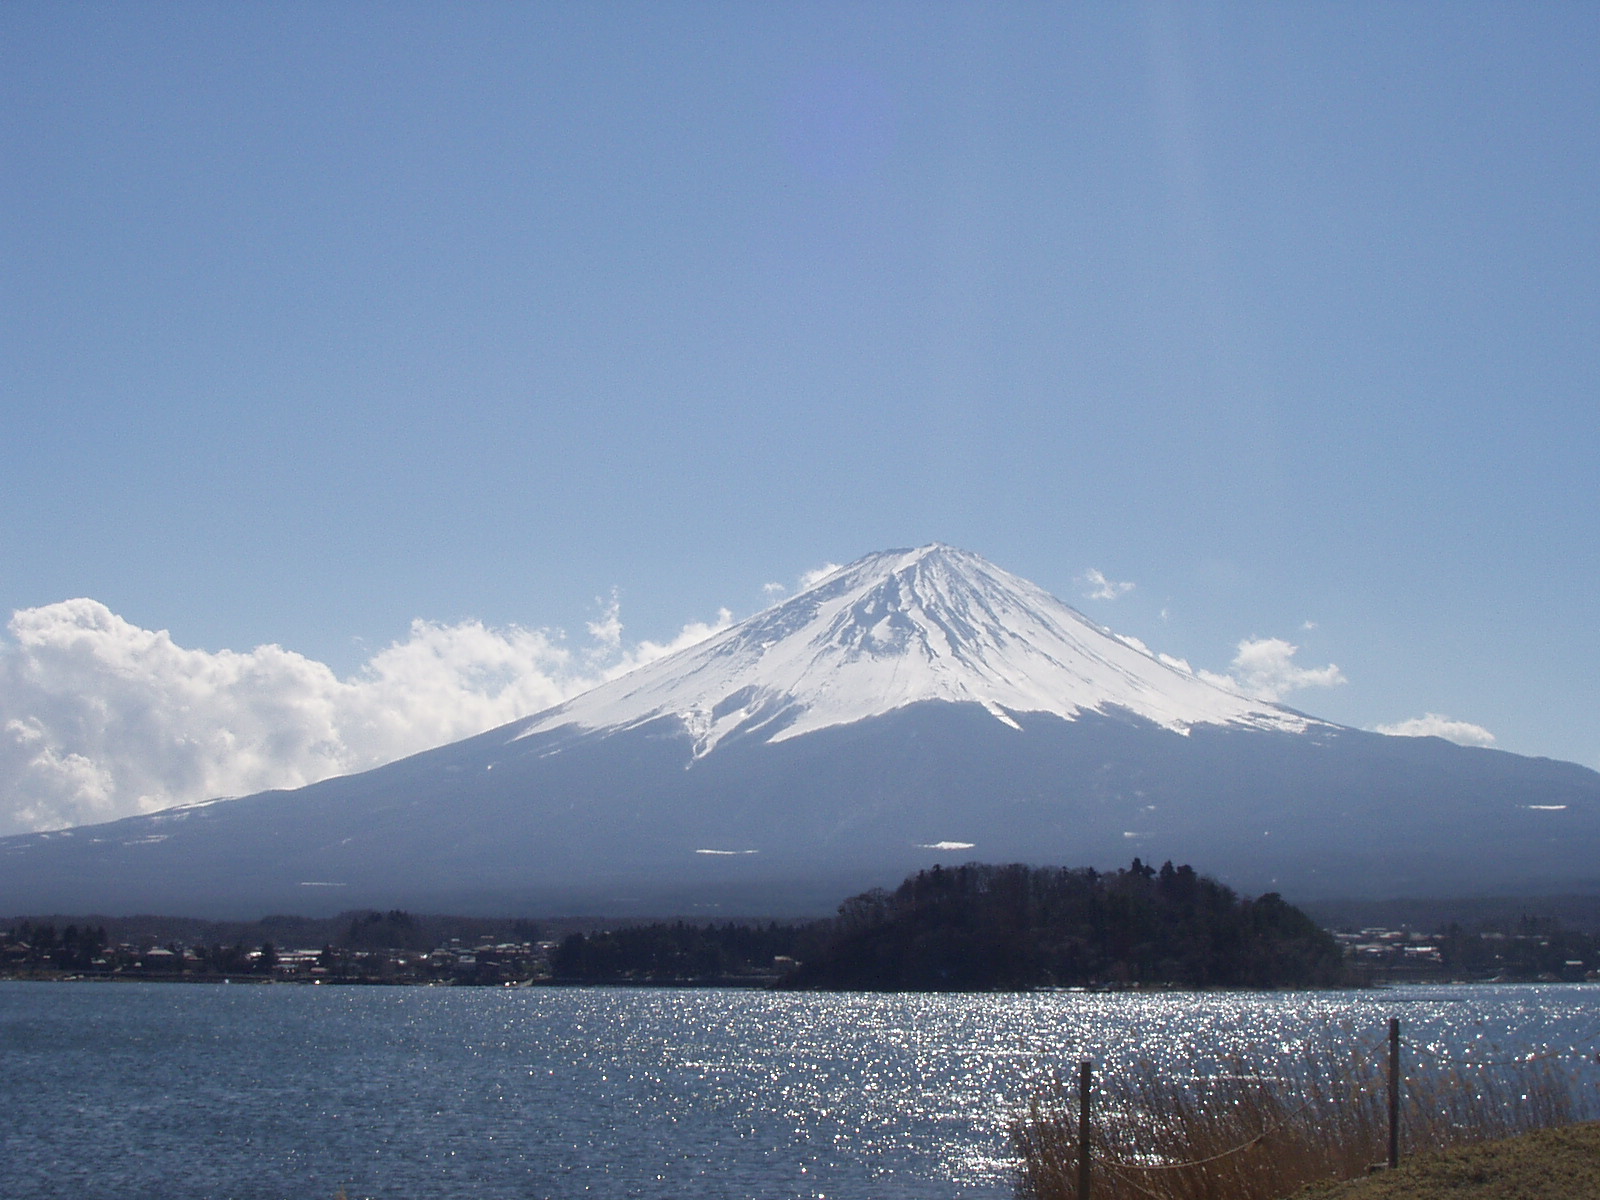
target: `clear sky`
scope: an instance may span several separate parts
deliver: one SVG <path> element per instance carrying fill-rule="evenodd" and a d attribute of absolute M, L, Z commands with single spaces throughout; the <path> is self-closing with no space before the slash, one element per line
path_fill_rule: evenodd
<path fill-rule="evenodd" d="M 15 613 L 0 640 L 0 833 L 357 768 L 543 705 L 676 639 L 685 627 L 749 615 L 819 565 L 937 539 L 977 551 L 1120 631 L 1320 716 L 1369 729 L 1435 716 L 1462 739 L 1600 766 L 1600 409 L 1600 5 L 1556 3 L 910 4 L 11 3 L 0 7 L 0 618 Z"/>

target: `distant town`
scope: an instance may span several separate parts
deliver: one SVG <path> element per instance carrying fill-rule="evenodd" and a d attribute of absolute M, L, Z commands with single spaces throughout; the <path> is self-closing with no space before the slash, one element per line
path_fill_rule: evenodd
<path fill-rule="evenodd" d="M 551 942 L 488 942 L 466 946 L 458 939 L 429 951 L 355 950 L 342 947 L 279 948 L 268 942 L 255 948 L 191 946 L 176 942 L 163 945 L 142 945 L 125 942 L 98 946 L 87 959 L 52 942 L 52 929 L 10 931 L 0 952 L 0 978 L 115 979 L 202 982 L 277 982 L 347 984 L 399 984 L 504 985 L 550 982 L 549 957 Z"/>
<path fill-rule="evenodd" d="M 348 912 L 332 918 L 274 916 L 255 921 L 217 921 L 149 916 L 73 918 L 58 916 L 0 921 L 0 975 L 11 977 L 195 981 L 498 984 L 539 978 L 548 959 L 547 938 L 560 936 L 567 927 L 531 921 L 421 915 L 392 910 Z"/>
<path fill-rule="evenodd" d="M 229 941 L 159 931 L 156 919 L 145 919 L 153 928 L 139 934 L 137 918 L 109 923 L 20 920 L 0 928 L 0 979 L 330 984 L 345 985 L 529 986 L 586 983 L 772 987 L 798 966 L 792 955 L 755 953 L 738 960 L 701 958 L 665 972 L 614 958 L 598 972 L 582 951 L 592 942 L 608 942 L 619 934 L 669 931 L 725 943 L 731 931 L 757 935 L 755 943 L 790 948 L 801 927 L 672 924 L 595 925 L 566 932 L 530 921 L 480 922 L 484 929 L 425 936 L 430 927 L 471 927 L 472 919 L 415 916 L 397 911 L 351 913 L 318 925 L 338 925 L 339 933 L 318 945 L 299 945 L 239 934 Z M 1528 917 L 1509 929 L 1464 930 L 1456 926 L 1433 932 L 1376 927 L 1332 932 L 1355 981 L 1367 984 L 1438 982 L 1600 982 L 1600 937 L 1565 929 L 1552 920 Z M 1105 986 L 1132 986 L 1125 980 L 1105 980 Z"/>
<path fill-rule="evenodd" d="M 1509 929 L 1481 929 L 1468 932 L 1456 924 L 1432 933 L 1374 927 L 1333 933 L 1349 962 L 1372 983 L 1457 982 L 1600 982 L 1600 937 L 1564 929 L 1558 922 L 1543 918 L 1524 918 Z"/>

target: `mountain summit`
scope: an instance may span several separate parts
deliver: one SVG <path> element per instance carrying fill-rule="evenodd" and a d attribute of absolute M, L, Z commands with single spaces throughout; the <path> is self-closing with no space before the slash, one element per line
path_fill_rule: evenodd
<path fill-rule="evenodd" d="M 748 736 L 772 743 L 878 716 L 922 702 L 975 703 L 1012 729 L 1021 728 L 1012 714 L 1041 713 L 1072 720 L 1083 712 L 1121 711 L 1177 732 L 1208 724 L 1302 732 L 1311 722 L 1299 713 L 1239 697 L 1155 656 L 1135 640 L 1120 638 L 1036 586 L 969 552 L 937 543 L 916 549 L 876 552 L 830 574 L 795 596 L 699 644 L 612 681 L 541 715 L 524 727 L 525 736 L 571 725 L 586 731 L 621 730 L 663 717 L 680 719 L 700 758 L 726 738 Z"/>
<path fill-rule="evenodd" d="M 1600 775 L 1576 765 L 1344 728 L 1213 686 L 975 555 L 940 544 L 869 555 L 750 619 L 545 712 L 359 775 L 72 830 L 0 839 L 0 912 L 156 912 L 244 916 L 366 907 L 525 914 L 821 913 L 847 895 L 943 860 L 1114 866 L 1135 856 L 1188 862 L 1244 890 L 1276 890 L 1296 899 L 1600 890 Z"/>

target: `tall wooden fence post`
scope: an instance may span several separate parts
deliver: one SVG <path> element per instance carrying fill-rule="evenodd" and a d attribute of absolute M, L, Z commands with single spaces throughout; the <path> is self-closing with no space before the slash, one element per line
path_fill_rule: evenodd
<path fill-rule="evenodd" d="M 1393 1169 L 1399 1166 L 1400 1125 L 1400 1023 L 1398 1017 L 1389 1020 L 1388 1041 L 1388 1109 L 1389 1121 L 1388 1168 Z"/>
<path fill-rule="evenodd" d="M 1092 1069 L 1090 1061 L 1084 1060 L 1080 1062 L 1079 1075 L 1078 1165 L 1078 1200 L 1090 1200 L 1090 1137 Z"/>

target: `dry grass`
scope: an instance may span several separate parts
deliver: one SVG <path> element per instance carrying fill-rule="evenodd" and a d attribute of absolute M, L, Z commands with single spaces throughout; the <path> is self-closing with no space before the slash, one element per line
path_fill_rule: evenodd
<path fill-rule="evenodd" d="M 1149 1064 L 1098 1081 L 1090 1125 L 1093 1200 L 1277 1200 L 1313 1182 L 1359 1177 L 1388 1156 L 1388 1103 L 1383 1061 L 1379 1055 L 1318 1047 L 1291 1063 L 1253 1064 L 1233 1059 L 1220 1072 L 1184 1078 Z M 1449 1068 L 1424 1062 L 1405 1076 L 1402 1091 L 1402 1152 L 1404 1156 L 1573 1122 L 1581 1110 L 1577 1082 L 1562 1061 L 1548 1059 L 1512 1067 Z M 1042 1088 L 1012 1132 L 1021 1161 L 1019 1195 L 1036 1200 L 1073 1200 L 1077 1195 L 1077 1086 L 1057 1080 Z"/>
<path fill-rule="evenodd" d="M 1538 1131 L 1510 1139 L 1459 1147 L 1403 1163 L 1400 1169 L 1342 1183 L 1320 1184 L 1296 1195 L 1294 1200 L 1571 1200 L 1600 1197 L 1600 1124 L 1587 1124 Z"/>

